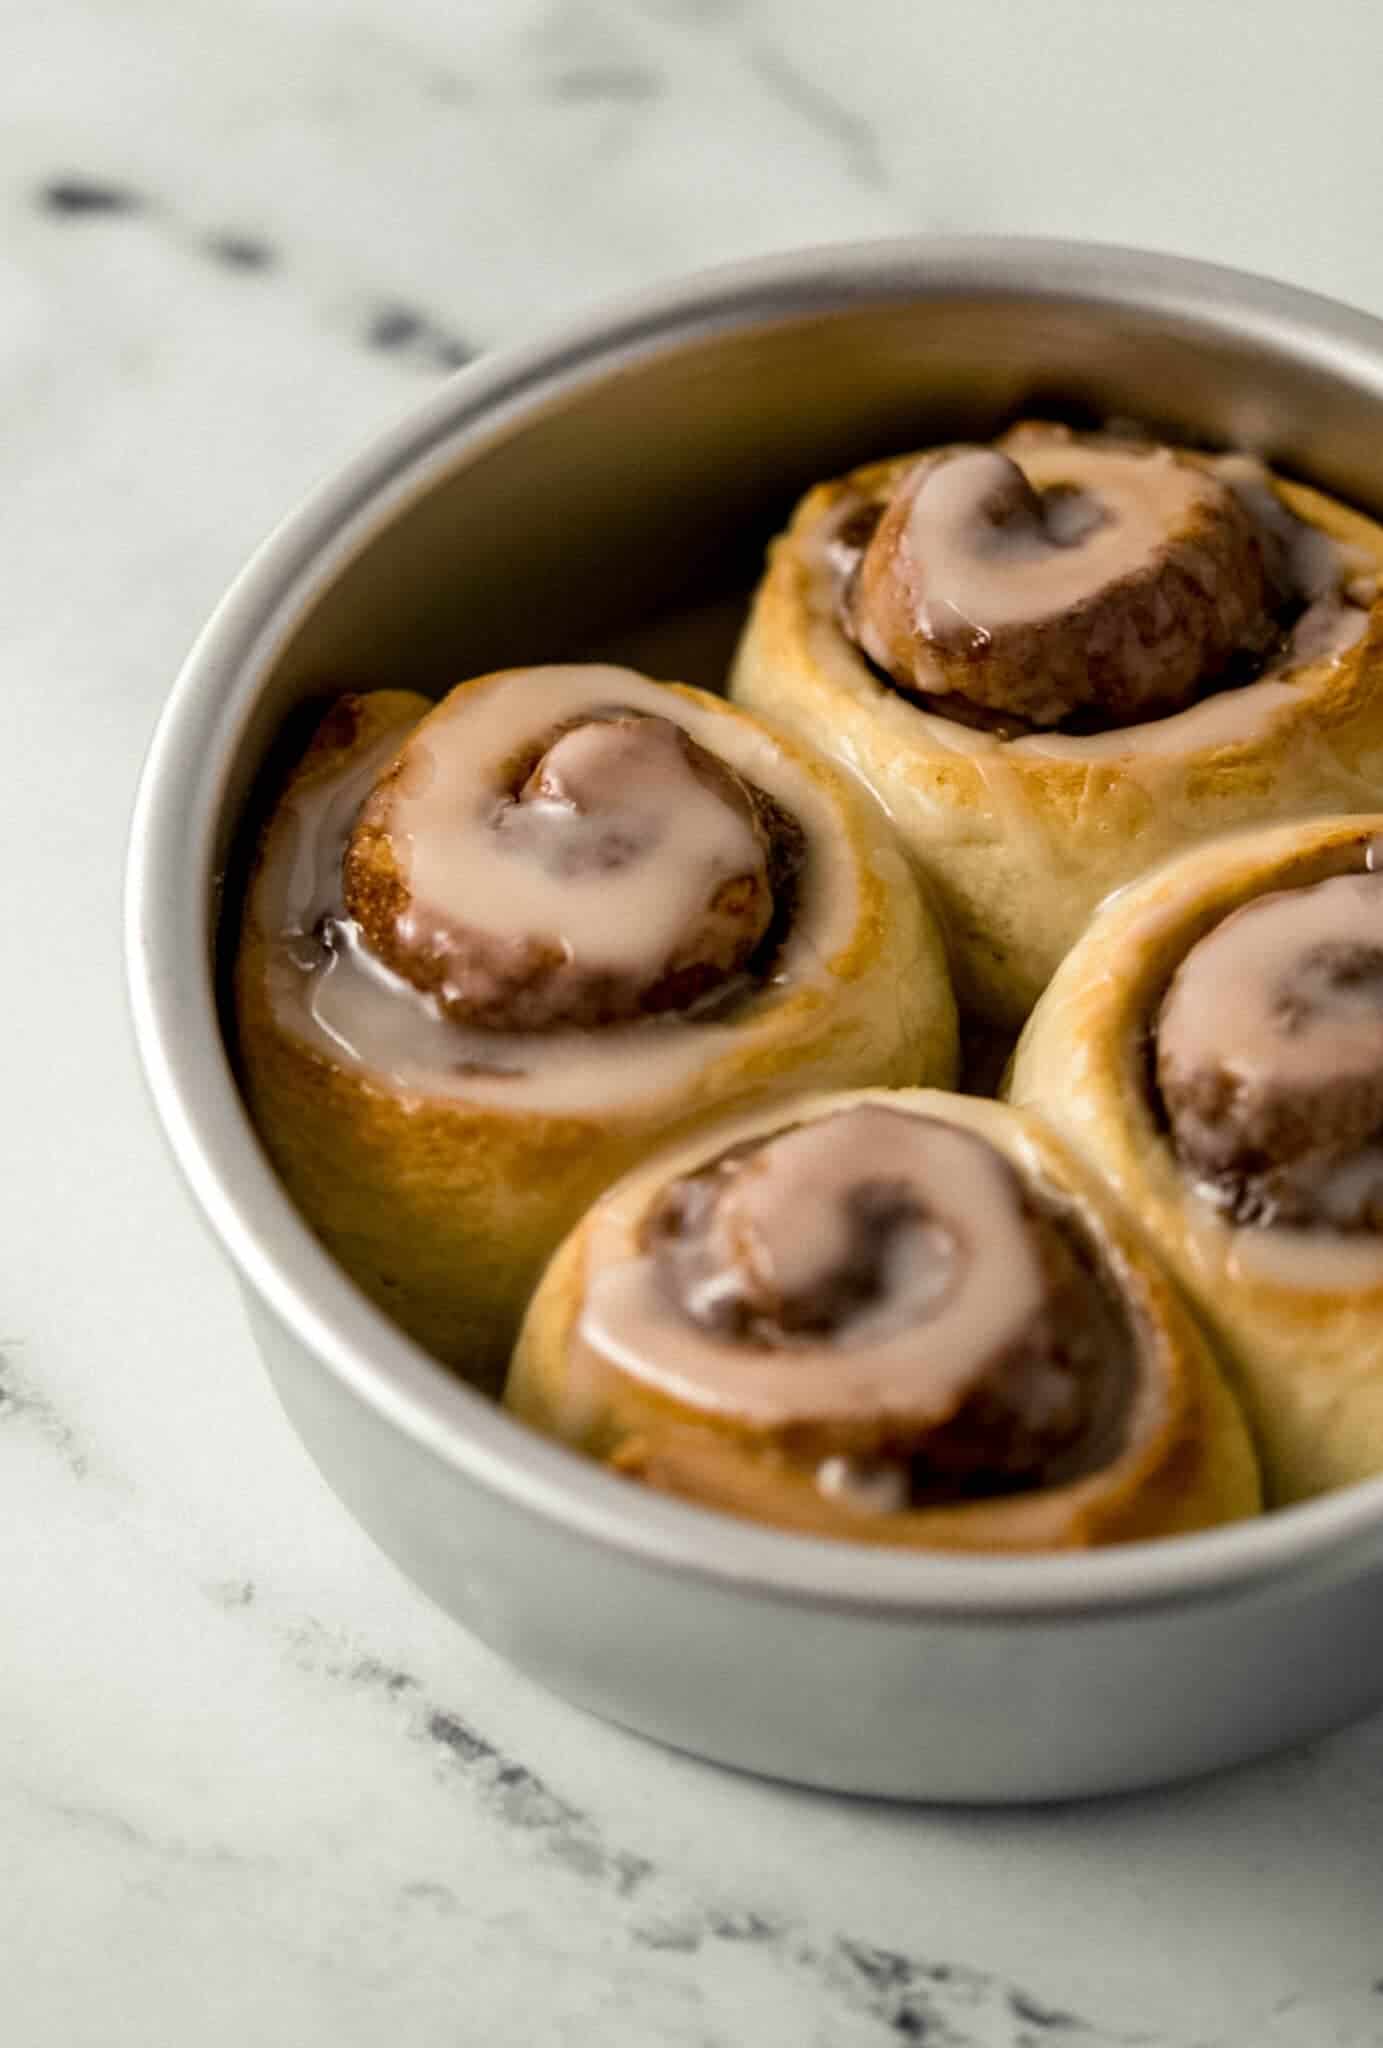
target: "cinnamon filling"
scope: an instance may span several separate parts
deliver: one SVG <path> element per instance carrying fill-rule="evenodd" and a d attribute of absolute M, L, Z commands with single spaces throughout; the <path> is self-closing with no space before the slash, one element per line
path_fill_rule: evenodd
<path fill-rule="evenodd" d="M 1229 915 L 1190 951 L 1169 986 L 1158 1017 L 1155 1048 L 1156 1081 L 1178 1157 L 1207 1198 L 1241 1223 L 1322 1227 L 1354 1233 L 1383 1231 L 1383 875 L 1356 873 L 1266 895 Z"/>
<path fill-rule="evenodd" d="M 839 582 L 841 626 L 878 673 L 933 711 L 1010 736 L 1040 730 L 1092 731 L 1171 715 L 1201 695 L 1329 655 L 1357 636 L 1374 584 L 1344 548 L 1293 516 L 1273 491 L 1265 469 L 1241 456 L 1200 461 L 1165 446 L 1028 425 L 993 447 L 950 447 L 925 456 L 908 470 L 886 501 L 848 500 L 826 547 Z"/>
<path fill-rule="evenodd" d="M 811 1470 L 822 1491 L 875 1512 L 1056 1484 L 1105 1462 L 1117 1449 L 1129 1392 L 1135 1341 L 1128 1317 L 1089 1247 L 1067 1217 L 1039 1201 L 1000 1152 L 971 1132 L 938 1120 L 865 1103 L 736 1149 L 664 1190 L 644 1222 L 638 1260 L 593 1274 L 582 1326 L 585 1342 L 710 1423 L 732 1423 L 753 1442 Z"/>
<path fill-rule="evenodd" d="M 803 854 L 802 830 L 772 799 L 711 754 L 671 719 L 614 705 L 572 717 L 490 776 L 480 764 L 442 759 L 425 728 L 406 743 L 393 770 L 365 803 L 349 838 L 342 869 L 345 908 L 371 953 L 456 1022 L 485 1030 L 535 1032 L 606 1024 L 703 1005 L 760 969 L 782 939 Z"/>

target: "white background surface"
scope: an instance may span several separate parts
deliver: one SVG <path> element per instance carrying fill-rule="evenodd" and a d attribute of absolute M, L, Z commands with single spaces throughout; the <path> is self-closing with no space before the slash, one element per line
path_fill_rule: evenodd
<path fill-rule="evenodd" d="M 580 307 L 701 263 L 802 241 L 919 229 L 1075 232 L 1222 258 L 1383 309 L 1382 12 L 1359 4 L 850 4 L 843 0 L 714 0 L 220 5 L 214 0 L 49 0 L 0 10 L 0 653 L 7 715 L 0 1226 L 0 2038 L 7 2048 L 373 2048 L 373 2044 L 877 2044 L 1332 2048 L 1383 2041 L 1383 1724 L 1207 1785 L 1093 1808 L 1004 1815 L 877 1808 L 761 1785 L 656 1752 L 541 1695 L 420 1602 L 328 1496 L 270 1398 L 228 1278 L 193 1220 L 146 1112 L 128 1046 L 119 969 L 118 885 L 133 778 L 159 704 L 194 632 L 251 547 L 308 486 L 429 388 L 459 354 L 527 337 Z M 54 208 L 52 185 L 96 185 L 126 206 Z M 264 261 L 227 261 L 223 237 L 247 239 Z"/>

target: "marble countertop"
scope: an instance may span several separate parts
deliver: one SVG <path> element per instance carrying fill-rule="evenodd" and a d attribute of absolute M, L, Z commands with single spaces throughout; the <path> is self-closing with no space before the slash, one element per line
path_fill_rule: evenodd
<path fill-rule="evenodd" d="M 117 896 L 132 784 L 159 705 L 191 637 L 251 547 L 314 481 L 469 356 L 677 270 L 794 242 L 924 229 L 1082 233 L 1237 261 L 1383 310 L 1383 126 L 1375 113 L 1383 14 L 1349 0 L 1287 5 L 842 4 L 821 0 L 292 0 L 228 9 L 211 0 L 52 0 L 7 19 L 0 82 L 0 517 L 8 758 L 0 1331 L 0 2036 L 9 2048 L 372 2048 L 379 2043 L 816 2048 L 924 2040 L 936 2048 L 1346 2048 L 1383 2039 L 1383 1722 L 1216 1781 L 1137 1800 L 1023 1813 L 894 1809 L 796 1792 L 719 1772 L 599 1726 L 502 1666 L 412 1592 L 330 1497 L 270 1397 L 229 1278 L 183 1197 L 140 1092 L 123 1015 Z"/>

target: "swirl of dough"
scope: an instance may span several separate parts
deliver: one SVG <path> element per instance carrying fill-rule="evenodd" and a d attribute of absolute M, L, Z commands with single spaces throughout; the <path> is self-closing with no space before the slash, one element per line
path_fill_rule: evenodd
<path fill-rule="evenodd" d="M 692 1130 L 715 1114 L 779 1098 L 794 1080 L 896 1083 L 953 1077 L 957 1027 L 941 939 L 878 806 L 814 752 L 710 695 L 608 665 L 570 664 L 498 672 L 461 683 L 439 703 L 396 689 L 339 698 L 271 807 L 245 897 L 235 971 L 237 1036 L 252 1113 L 283 1181 L 323 1241 L 370 1296 L 437 1356 L 497 1391 L 525 1302 L 553 1249 L 599 1194 L 672 1132 Z"/>
<path fill-rule="evenodd" d="M 1131 1341 L 1128 1325 L 1060 1222 L 1036 1206 L 1015 1169 L 987 1139 L 943 1121 L 866 1102 L 733 1150 L 664 1189 L 643 1225 L 644 1258 L 595 1276 L 583 1325 L 589 1343 L 646 1384 L 693 1410 L 822 1461 L 825 1486 L 848 1486 L 850 1467 L 893 1479 L 882 1492 L 894 1505 L 1049 1482 L 1078 1468 L 1109 1429 L 1111 1396 L 1127 1393 Z"/>
<path fill-rule="evenodd" d="M 1253 1511 L 1259 1492 L 1246 1433 L 1191 1317 L 1117 1203 L 1042 1124 L 996 1103 L 934 1090 L 876 1090 L 799 1097 L 669 1147 L 605 1193 L 553 1256 L 525 1317 L 504 1397 L 519 1418 L 654 1490 L 802 1533 L 897 1547 L 1021 1551 L 1068 1548 L 1170 1533 Z"/>
<path fill-rule="evenodd" d="M 1050 728 L 1083 714 L 1124 724 L 1178 710 L 1238 656 L 1261 656 L 1276 635 L 1274 547 L 1233 485 L 1173 449 L 1028 432 L 1000 448 L 958 447 L 934 451 L 903 474 L 864 549 L 844 602 L 844 623 L 863 651 L 903 689 L 978 713 Z"/>
<path fill-rule="evenodd" d="M 1015 1030 L 1105 897 L 1188 847 L 1250 824 L 1376 808 L 1383 785 L 1383 526 L 1243 455 L 1210 454 L 1032 421 L 1012 428 L 988 449 L 941 447 L 868 464 L 811 489 L 772 549 L 734 665 L 730 696 L 824 747 L 876 790 L 945 918 L 962 1009 Z"/>
<path fill-rule="evenodd" d="M 1005 1089 L 1014 1105 L 1041 1115 L 1103 1174 L 1141 1221 L 1205 1326 L 1243 1400 L 1262 1455 L 1268 1497 L 1281 1505 L 1383 1472 L 1383 872 L 1383 814 L 1293 821 L 1193 848 L 1108 901 L 1063 963 L 1030 1019 L 1014 1054 Z"/>
<path fill-rule="evenodd" d="M 495 767 L 467 746 L 463 720 L 439 739 L 426 729 L 407 740 L 392 770 L 369 797 L 349 839 L 343 864 L 344 905 L 374 955 L 459 1023 L 504 1032 L 603 1024 L 691 1006 L 745 973 L 788 899 L 802 832 L 783 810 L 669 719 L 617 706 L 579 715 Z"/>
<path fill-rule="evenodd" d="M 1206 1193 L 1240 1222 L 1324 1225 L 1345 1230 L 1383 1229 L 1383 874 L 1341 874 L 1307 886 L 1270 892 L 1234 911 L 1197 943 L 1179 966 L 1162 1003 L 1156 1030 L 1156 1078 L 1178 1156 Z"/>

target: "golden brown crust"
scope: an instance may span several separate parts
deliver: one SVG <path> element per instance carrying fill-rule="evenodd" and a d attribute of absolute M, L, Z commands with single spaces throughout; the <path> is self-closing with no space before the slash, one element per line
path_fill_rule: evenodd
<path fill-rule="evenodd" d="M 1333 1266 L 1316 1241 L 1288 1235 L 1277 1258 L 1274 1230 L 1234 1225 L 1195 1193 L 1177 1162 L 1148 1081 L 1148 1037 L 1170 978 L 1193 945 L 1232 911 L 1270 890 L 1305 885 L 1363 867 L 1371 846 L 1383 845 L 1383 814 L 1287 825 L 1194 850 L 1127 891 L 1105 909 L 1062 965 L 1020 1039 L 1006 1092 L 1012 1101 L 1046 1116 L 1136 1213 L 1196 1304 L 1238 1386 L 1259 1443 L 1270 1497 L 1278 1503 L 1305 1497 L 1383 1471 L 1383 1247 L 1371 1281 L 1366 1250 L 1358 1268 Z"/>
<path fill-rule="evenodd" d="M 1065 1550 L 1167 1535 L 1252 1515 L 1260 1504 L 1256 1465 L 1242 1420 L 1181 1297 L 1118 1204 L 1038 1118 L 1018 1115 L 1001 1105 L 927 1090 L 869 1091 L 802 1098 L 776 1110 L 714 1127 L 684 1145 L 667 1147 L 612 1190 L 570 1235 L 552 1261 L 526 1316 L 506 1391 L 506 1402 L 519 1417 L 633 1477 L 696 1502 L 804 1533 L 902 1547 L 979 1551 Z M 889 1513 L 866 1513 L 822 1494 L 811 1469 L 726 1423 L 711 1422 L 608 1365 L 599 1372 L 575 1340 L 587 1284 L 591 1240 L 598 1227 L 605 1247 L 634 1239 L 644 1214 L 670 1180 L 696 1169 L 731 1145 L 861 1102 L 948 1120 L 988 1138 L 1048 1195 L 1069 1207 L 1124 1297 L 1141 1340 L 1141 1359 L 1124 1447 L 1099 1471 L 1043 1490 Z"/>
<path fill-rule="evenodd" d="M 1294 669 L 1289 688 L 1272 680 L 1225 691 L 1172 718 L 1091 736 L 1031 735 L 1005 740 L 926 711 L 880 681 L 838 626 L 823 557 L 832 524 L 853 501 L 883 493 L 918 458 L 909 455 L 818 486 L 805 498 L 771 553 L 735 663 L 730 693 L 740 703 L 785 722 L 844 761 L 879 793 L 901 838 L 931 884 L 945 923 L 962 1007 L 1015 1029 L 1102 898 L 1185 847 L 1233 828 L 1283 817 L 1373 809 L 1383 798 L 1383 602 L 1375 603 L 1363 638 L 1343 655 Z M 1276 482 L 1277 493 L 1295 513 L 1383 565 L 1383 532 L 1372 522 L 1305 486 Z"/>
<path fill-rule="evenodd" d="M 731 1051 L 720 1050 L 669 1092 L 632 1091 L 622 1108 L 570 1114 L 404 1090 L 378 1075 L 333 1058 L 283 1025 L 269 994 L 272 936 L 260 917 L 258 886 L 268 851 L 291 828 L 292 799 L 342 770 L 397 728 L 400 739 L 432 706 L 408 692 L 383 692 L 345 701 L 327 716 L 268 822 L 246 900 L 235 972 L 237 1033 L 245 1092 L 257 1129 L 289 1193 L 324 1243 L 368 1295 L 436 1357 L 496 1391 L 528 1292 L 557 1241 L 598 1192 L 663 1138 L 687 1132 L 724 1107 L 768 1099 L 798 1078 L 950 1079 L 955 1063 L 955 1019 L 940 938 L 875 808 L 826 762 L 790 739 L 769 741 L 830 811 L 857 873 L 858 911 L 846 941 L 814 981 L 767 994 Z M 670 684 L 713 717 L 745 725 L 745 713 Z"/>

